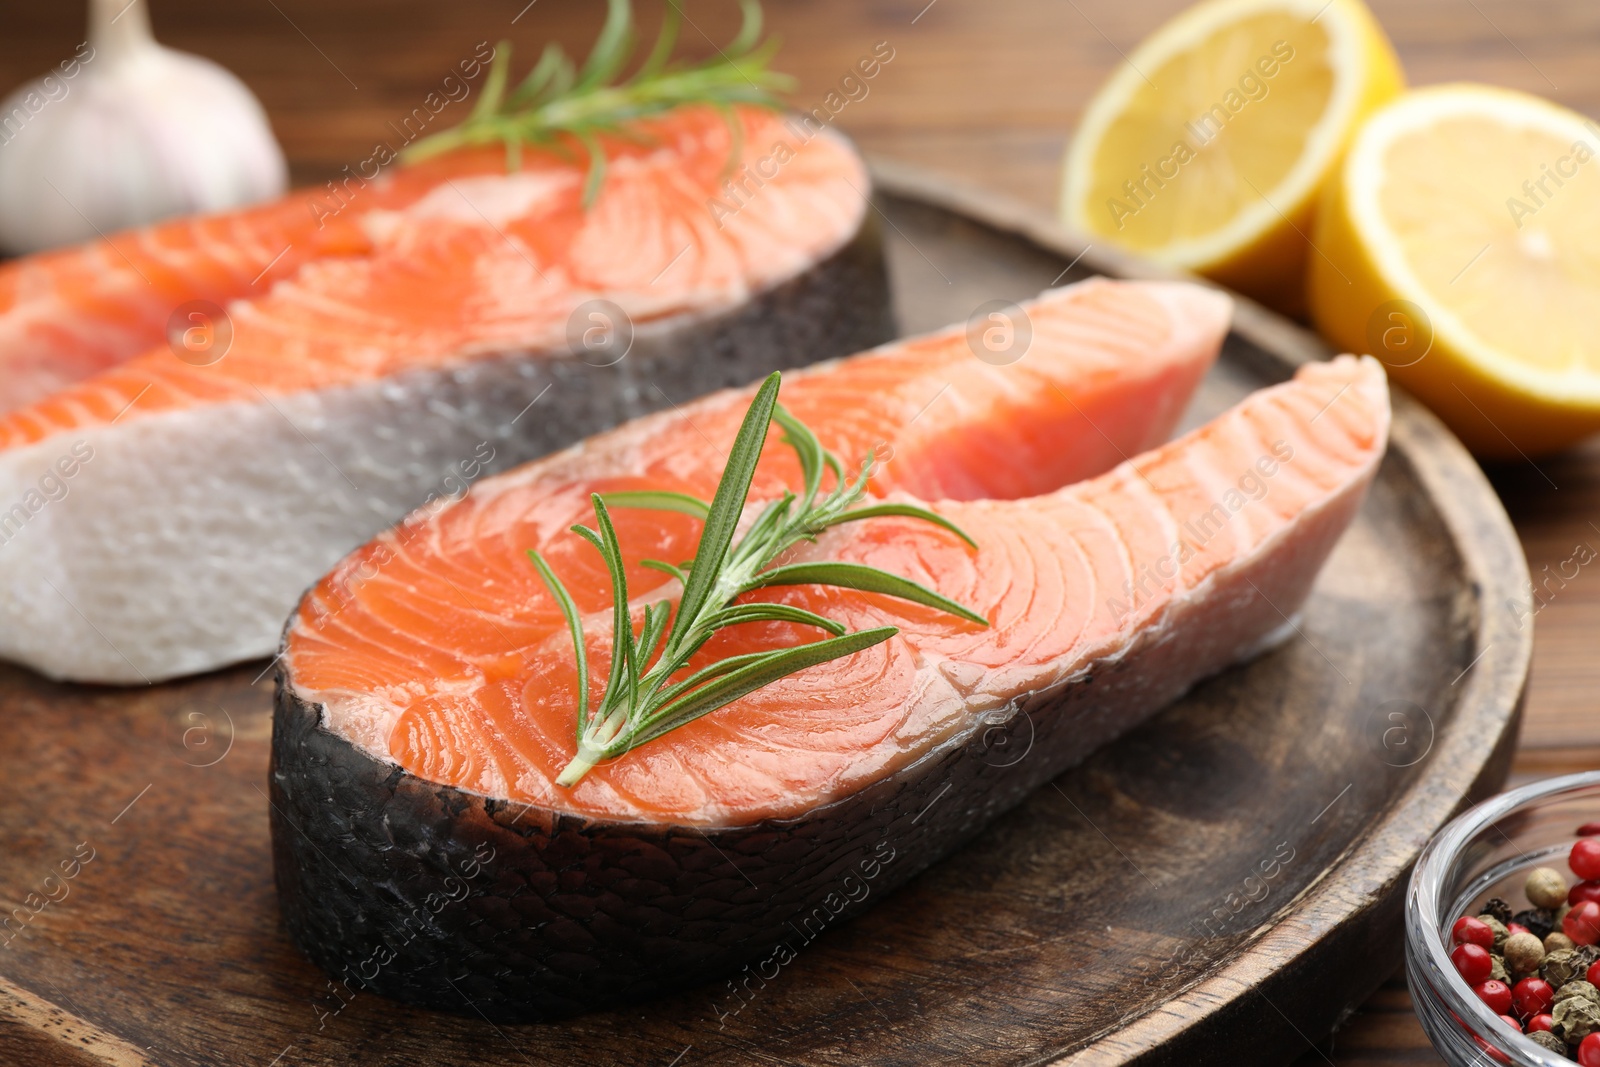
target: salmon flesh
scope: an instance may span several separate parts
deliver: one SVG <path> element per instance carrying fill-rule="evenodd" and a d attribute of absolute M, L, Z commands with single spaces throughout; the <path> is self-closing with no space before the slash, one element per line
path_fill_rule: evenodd
<path fill-rule="evenodd" d="M 587 162 L 531 148 L 511 171 L 503 151 L 461 151 L 336 190 L 312 190 L 260 208 L 154 226 L 0 266 L 0 585 L 0 655 L 62 680 L 145 683 L 273 654 L 283 619 L 306 587 L 349 551 L 423 503 L 442 507 L 477 480 L 633 418 L 776 370 L 853 352 L 893 336 L 887 283 L 862 160 L 839 134 L 818 132 L 733 210 L 726 205 L 727 168 L 794 140 L 781 115 L 746 108 L 730 119 L 710 108 L 685 108 L 640 124 L 636 137 L 606 142 L 607 179 L 593 205 L 582 203 Z"/>
<path fill-rule="evenodd" d="M 271 777 L 276 875 L 284 916 L 294 940 L 334 978 L 411 1002 L 503 1020 L 547 1019 L 681 988 L 804 943 L 808 932 L 858 913 L 847 880 L 874 876 L 872 901 L 953 851 L 1037 787 L 1166 706 L 1198 681 L 1257 653 L 1288 632 L 1328 554 L 1357 511 L 1385 450 L 1390 415 L 1385 375 L 1371 358 L 1310 365 L 1183 437 L 1163 445 L 1228 330 L 1229 301 L 1196 285 L 1094 281 L 1049 292 L 1025 306 L 1033 338 L 1022 359 L 1000 366 L 975 358 L 962 329 L 948 330 L 786 376 L 780 400 L 841 457 L 878 456 L 869 497 L 920 502 L 974 536 L 978 550 L 929 523 L 891 517 L 833 527 L 797 557 L 857 561 L 912 578 L 983 614 L 989 627 L 876 594 L 802 585 L 763 594 L 861 628 L 892 624 L 899 634 L 864 651 L 789 676 L 595 769 L 570 789 L 554 782 L 575 751 L 574 651 L 563 618 L 525 553 L 538 548 L 584 613 L 597 688 L 606 673 L 610 586 L 598 555 L 567 528 L 589 518 L 589 493 L 653 487 L 710 497 L 753 390 L 725 392 L 635 422 L 484 482 L 443 511 L 415 515 L 346 558 L 307 594 L 285 629 L 278 679 Z M 700 523 L 684 515 L 614 510 L 635 607 L 677 595 L 676 581 L 638 562 L 692 557 Z M 702 653 L 709 659 L 815 639 L 816 633 L 786 622 L 725 630 Z M 750 497 L 753 508 L 800 483 L 795 457 L 770 437 Z"/>

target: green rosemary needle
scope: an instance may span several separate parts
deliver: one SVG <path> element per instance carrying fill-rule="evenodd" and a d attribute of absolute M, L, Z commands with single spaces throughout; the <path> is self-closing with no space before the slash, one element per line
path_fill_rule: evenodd
<path fill-rule="evenodd" d="M 632 76 L 619 81 L 620 73 L 633 54 L 635 43 L 631 0 L 608 0 L 608 17 L 585 63 L 578 69 L 557 44 L 550 44 L 521 84 L 507 93 L 511 43 L 499 42 L 481 95 L 471 114 L 457 126 L 416 142 L 402 154 L 407 161 L 415 161 L 460 147 L 501 143 L 506 147 L 508 168 L 519 166 L 522 145 L 558 144 L 564 135 L 576 141 L 590 157 L 584 191 L 584 206 L 592 205 L 604 180 L 606 160 L 598 139 L 599 133 L 628 134 L 630 122 L 689 104 L 707 104 L 723 110 L 735 135 L 735 157 L 740 128 L 730 109 L 737 103 L 778 109 L 777 93 L 793 88 L 791 77 L 768 69 L 778 42 L 761 40 L 762 16 L 759 0 L 740 0 L 743 22 L 737 37 L 712 58 L 695 65 L 670 62 L 683 16 L 676 0 L 667 0 L 662 25 L 650 52 Z"/>
<path fill-rule="evenodd" d="M 979 625 L 989 625 L 982 616 L 919 583 L 867 565 L 838 561 L 813 561 L 772 565 L 788 549 L 837 524 L 887 516 L 913 517 L 943 527 L 976 548 L 970 537 L 943 517 L 916 505 L 888 502 L 858 506 L 875 463 L 869 455 L 853 480 L 846 478 L 841 463 L 806 426 L 776 403 L 782 378 L 775 372 L 760 387 L 741 425 L 713 499 L 709 503 L 680 493 L 624 492 L 592 496 L 596 527 L 571 527 L 599 551 L 611 577 L 614 609 L 610 674 L 597 708 L 590 709 L 588 660 L 582 624 L 575 602 L 543 557 L 534 549 L 528 555 L 567 619 L 577 661 L 577 753 L 556 781 L 570 788 L 598 763 L 612 759 L 792 673 L 874 646 L 899 632 L 892 625 L 851 632 L 841 623 L 797 606 L 763 602 L 737 603 L 739 596 L 764 587 L 815 584 L 879 593 L 936 608 Z M 647 559 L 643 564 L 678 578 L 683 588 L 675 617 L 669 600 L 656 601 L 645 609 L 639 634 L 634 633 L 622 553 L 608 509 L 616 506 L 674 511 L 700 518 L 704 524 L 694 560 L 684 567 Z M 727 657 L 682 676 L 692 658 L 715 633 L 731 625 L 776 620 L 816 627 L 831 636 L 814 642 Z M 744 511 L 759 457 L 773 421 L 799 459 L 804 486 L 765 505 L 736 544 L 733 537 Z M 821 484 L 830 472 L 836 484 L 824 495 Z"/>

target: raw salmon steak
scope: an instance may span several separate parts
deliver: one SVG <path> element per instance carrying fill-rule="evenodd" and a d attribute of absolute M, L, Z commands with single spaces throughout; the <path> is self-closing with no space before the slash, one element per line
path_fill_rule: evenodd
<path fill-rule="evenodd" d="M 874 877 L 873 900 L 949 852 L 1035 788 L 1213 674 L 1282 638 L 1364 495 L 1385 448 L 1390 411 L 1384 374 L 1370 358 L 1313 365 L 1173 443 L 1158 447 L 1227 329 L 1226 298 L 1183 284 L 1094 282 L 1050 293 L 1027 308 L 1034 341 L 1017 363 L 997 367 L 973 358 L 953 331 L 787 376 L 781 402 L 841 457 L 875 453 L 883 462 L 870 484 L 873 498 L 924 502 L 976 538 L 978 550 L 925 521 L 888 517 L 831 528 L 796 557 L 857 562 L 915 579 L 986 617 L 989 627 L 875 594 L 812 585 L 764 592 L 860 629 L 892 623 L 899 633 L 878 646 L 786 677 L 595 769 L 570 789 L 555 780 L 575 754 L 574 652 L 562 615 L 526 556 L 538 548 L 584 612 L 595 675 L 605 675 L 610 585 L 597 553 L 567 528 L 589 518 L 589 493 L 655 488 L 710 497 L 752 392 L 725 393 L 630 425 L 486 482 L 450 509 L 403 524 L 350 556 L 309 592 L 287 626 L 280 666 L 271 779 L 277 883 L 289 930 L 305 951 L 336 978 L 415 1002 L 462 1011 L 462 996 L 495 1019 L 543 1018 L 647 995 L 731 970 L 859 910 L 840 884 Z M 698 519 L 614 509 L 635 608 L 679 593 L 676 581 L 639 563 L 693 556 Z M 720 633 L 701 654 L 710 659 L 815 639 L 815 630 L 765 622 Z M 799 484 L 798 464 L 772 435 L 756 474 L 750 510 Z M 996 730 L 1029 740 L 1021 757 L 994 751 Z M 425 932 L 398 940 L 388 931 L 414 913 Z"/>
<path fill-rule="evenodd" d="M 781 115 L 748 108 L 729 118 L 711 108 L 689 107 L 640 123 L 629 138 L 605 141 L 606 181 L 585 207 L 586 157 L 529 149 L 512 171 L 502 150 L 470 150 L 234 214 L 169 223 L 0 267 L 0 585 L 0 655 L 60 678 L 121 683 L 152 681 L 272 653 L 284 617 L 305 587 L 343 555 L 420 504 L 459 496 L 470 482 L 644 413 L 783 368 L 856 351 L 893 336 L 885 276 L 861 160 L 843 137 L 822 130 L 803 142 Z M 766 159 L 783 142 L 792 152 L 772 177 L 747 176 L 742 160 Z"/>

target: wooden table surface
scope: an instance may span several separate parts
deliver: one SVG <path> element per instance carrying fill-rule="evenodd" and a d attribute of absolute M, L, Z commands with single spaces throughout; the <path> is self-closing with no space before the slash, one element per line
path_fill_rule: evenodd
<path fill-rule="evenodd" d="M 815 107 L 858 59 L 887 41 L 894 58 L 836 120 L 868 153 L 915 162 L 1049 209 L 1054 205 L 1060 154 L 1092 91 L 1137 41 L 1187 4 L 1177 0 L 768 0 L 769 25 L 786 41 L 778 66 L 799 78 L 794 104 Z M 581 56 L 601 19 L 599 0 L 240 0 L 153 0 L 152 20 L 163 42 L 216 59 L 240 75 L 265 104 L 299 182 L 321 183 L 361 159 L 481 41 L 512 40 L 523 67 L 552 38 Z M 1591 0 L 1371 0 L 1415 84 L 1477 79 L 1542 94 L 1588 114 L 1600 116 L 1600 5 Z M 1563 586 L 1557 581 L 1538 615 L 1534 661 L 1516 782 L 1600 766 L 1600 717 L 1593 708 L 1600 685 L 1600 578 L 1585 569 Z M 1489 471 L 1521 536 L 1536 581 L 1585 542 L 1600 549 L 1600 441 L 1558 458 L 1495 467 Z M 1355 1012 L 1336 1034 L 1309 1045 L 1301 1064 L 1437 1064 L 1398 976 Z M 84 35 L 76 4 L 6 2 L 0 41 L 0 91 L 7 91 L 70 53 Z M 697 0 L 688 7 L 685 54 L 705 55 L 731 35 L 738 19 L 732 0 Z M 641 23 L 654 26 L 658 4 L 640 0 Z"/>

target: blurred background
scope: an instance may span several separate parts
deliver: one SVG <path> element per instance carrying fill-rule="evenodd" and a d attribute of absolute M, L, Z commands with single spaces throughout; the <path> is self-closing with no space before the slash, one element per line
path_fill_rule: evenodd
<path fill-rule="evenodd" d="M 802 109 L 820 105 L 856 61 L 884 41 L 894 57 L 835 120 L 871 155 L 911 162 L 1053 214 L 1062 152 L 1091 94 L 1138 41 L 1189 4 L 1182 0 L 767 0 L 769 27 L 785 42 L 775 66 L 799 79 L 791 101 Z M 294 185 L 319 185 L 371 156 L 375 143 L 397 139 L 396 128 L 482 42 L 511 41 L 520 72 L 550 40 L 584 56 L 604 16 L 598 0 L 233 0 L 152 0 L 149 13 L 158 41 L 215 60 L 239 76 L 260 99 L 287 156 Z M 1600 112 L 1600 5 L 1592 0 L 1368 0 L 1395 44 L 1415 86 L 1467 78 L 1527 90 L 1592 116 Z M 1600 765 L 1600 722 L 1592 703 L 1600 688 L 1600 658 L 1591 651 L 1600 626 L 1600 585 L 1578 581 L 1540 613 L 1527 715 L 1514 782 Z M 1488 467 L 1522 537 L 1532 573 L 1569 557 L 1577 540 L 1600 536 L 1600 447 L 1592 443 L 1538 463 Z M 1412 1014 L 1402 980 L 1393 979 L 1331 1039 L 1307 1044 L 1303 1064 L 1438 1063 Z M 43 4 L 6 0 L 0 20 L 0 92 L 7 92 L 70 56 L 85 37 L 83 5 L 69 0 Z M 680 54 L 702 59 L 737 32 L 738 12 L 731 0 L 688 3 Z M 646 41 L 659 21 L 659 6 L 637 4 Z M 441 114 L 440 129 L 460 118 Z"/>
<path fill-rule="evenodd" d="M 1127 50 L 1188 4 L 1181 0 L 843 0 L 768 0 L 768 25 L 785 41 L 776 66 L 800 79 L 795 104 L 814 106 L 871 44 L 887 40 L 897 53 L 864 100 L 851 103 L 837 120 L 868 152 L 916 162 L 1053 210 L 1060 154 L 1087 100 Z M 225 4 L 186 0 L 153 0 L 149 11 L 158 41 L 212 58 L 242 78 L 266 107 L 297 184 L 322 181 L 370 153 L 373 141 L 417 105 L 479 41 L 507 39 L 526 63 L 551 39 L 582 57 L 603 19 L 603 5 L 587 0 L 238 0 Z M 1396 45 L 1414 85 L 1470 78 L 1538 93 L 1590 115 L 1600 113 L 1600 6 L 1589 0 L 1372 0 L 1370 5 Z M 0 90 L 8 91 L 71 54 L 84 37 L 83 5 L 67 0 L 44 4 L 9 1 L 0 7 Z M 688 3 L 682 55 L 702 59 L 737 31 L 737 7 L 729 0 Z M 658 6 L 640 2 L 637 13 L 647 36 L 659 20 Z"/>

